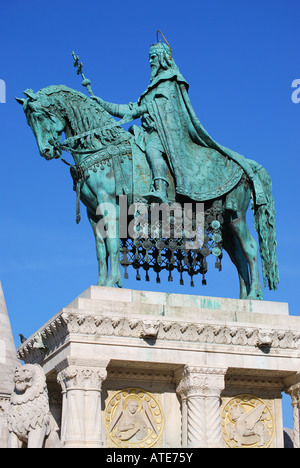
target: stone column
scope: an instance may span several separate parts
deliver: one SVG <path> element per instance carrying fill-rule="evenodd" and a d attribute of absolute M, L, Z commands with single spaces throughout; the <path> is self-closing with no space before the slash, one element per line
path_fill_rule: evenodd
<path fill-rule="evenodd" d="M 219 448 L 223 447 L 223 442 L 221 429 L 220 408 L 220 395 L 225 385 L 224 380 L 226 369 L 201 367 L 190 366 L 186 366 L 183 371 L 182 376 L 177 388 L 177 392 L 180 396 L 182 400 L 182 446 L 193 448 L 193 447 L 208 448 Z"/>
<path fill-rule="evenodd" d="M 284 391 L 290 395 L 292 400 L 293 414 L 293 442 L 294 448 L 300 448 L 300 382 L 298 381 L 298 382 L 291 384 L 293 385 L 288 385 Z M 299 374 L 297 374 L 297 381 L 300 377 Z"/>
<path fill-rule="evenodd" d="M 101 408 L 101 396 L 102 382 L 106 379 L 107 375 L 106 369 L 107 363 L 91 360 L 82 360 L 75 358 L 67 358 L 55 367 L 58 372 L 58 381 L 62 388 L 63 401 L 62 402 L 62 417 L 61 440 L 65 448 L 84 448 L 103 447 L 104 442 L 103 437 L 102 417 Z"/>

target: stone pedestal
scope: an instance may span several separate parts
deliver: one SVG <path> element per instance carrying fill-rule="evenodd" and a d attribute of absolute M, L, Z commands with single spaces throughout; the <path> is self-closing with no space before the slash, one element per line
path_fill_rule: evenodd
<path fill-rule="evenodd" d="M 50 400 L 52 395 L 62 395 L 61 402 L 55 397 L 55 417 L 61 429 L 63 447 L 124 447 L 128 448 L 229 447 L 283 447 L 281 394 L 284 390 L 291 395 L 294 412 L 295 446 L 299 446 L 299 421 L 300 317 L 289 316 L 287 304 L 280 303 L 213 298 L 99 287 L 91 286 L 69 305 L 60 311 L 18 349 L 18 357 L 25 362 L 40 363 L 47 377 Z"/>

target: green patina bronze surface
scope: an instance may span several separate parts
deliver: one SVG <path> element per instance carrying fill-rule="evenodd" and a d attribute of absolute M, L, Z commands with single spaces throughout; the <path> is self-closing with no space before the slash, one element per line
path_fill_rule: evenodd
<path fill-rule="evenodd" d="M 276 253 L 275 214 L 270 176 L 261 165 L 219 144 L 208 135 L 195 114 L 188 95 L 188 84 L 181 74 L 172 56 L 172 51 L 167 43 L 158 42 L 150 47 L 149 59 L 151 68 L 150 85 L 136 102 L 121 105 L 107 102 L 93 95 L 90 84 L 82 72 L 82 64 L 74 53 L 75 66 L 83 78 L 83 84 L 89 92 L 90 97 L 64 86 L 50 86 L 35 93 L 31 90 L 25 90 L 26 99 L 16 99 L 22 104 L 29 124 L 35 135 L 41 155 L 47 159 L 60 158 L 63 150 L 69 151 L 75 160 L 71 170 L 77 197 L 86 207 L 89 220 L 94 230 L 99 268 L 98 284 L 107 286 L 122 285 L 122 277 L 120 269 L 120 240 L 118 236 L 102 238 L 96 226 L 103 214 L 96 211 L 99 204 L 110 203 L 115 206 L 117 215 L 114 219 L 114 232 L 119 232 L 119 195 L 127 195 L 128 205 L 140 199 L 147 203 L 196 202 L 203 202 L 205 209 L 206 244 L 196 252 L 180 253 L 180 242 L 171 248 L 170 240 L 161 239 L 162 245 L 150 239 L 148 243 L 121 244 L 124 266 L 131 264 L 137 269 L 143 267 L 147 274 L 151 266 L 156 272 L 165 267 L 169 272 L 169 281 L 172 269 L 176 268 L 181 274 L 185 267 L 190 277 L 199 272 L 204 275 L 207 269 L 206 260 L 209 247 L 219 262 L 224 248 L 239 271 L 240 298 L 262 299 L 257 260 L 257 245 L 246 224 L 245 216 L 251 199 L 254 213 L 255 227 L 258 233 L 264 281 L 272 289 L 276 289 L 279 279 Z M 120 125 L 141 118 L 141 126 L 134 126 L 127 132 Z M 208 243 L 209 233 L 214 238 L 214 245 Z M 66 140 L 61 142 L 61 134 L 65 134 Z M 161 251 L 167 252 L 162 260 Z M 113 117 L 122 118 L 117 123 Z M 130 260 L 130 252 L 135 258 Z M 79 204 L 77 212 L 79 222 Z"/>

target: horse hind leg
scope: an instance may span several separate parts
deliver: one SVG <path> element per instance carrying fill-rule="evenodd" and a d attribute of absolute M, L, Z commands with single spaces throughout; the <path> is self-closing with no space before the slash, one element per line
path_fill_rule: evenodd
<path fill-rule="evenodd" d="M 250 275 L 250 290 L 247 296 L 247 299 L 262 299 L 262 290 L 259 277 L 258 262 L 257 258 L 258 254 L 258 247 L 256 242 L 252 236 L 247 225 L 246 218 L 246 214 L 250 201 L 250 190 L 246 183 L 245 184 L 241 182 L 230 194 L 231 201 L 234 197 L 234 202 L 236 209 L 227 211 L 228 222 L 229 226 L 237 240 L 248 264 Z"/>
<path fill-rule="evenodd" d="M 231 226 L 232 230 L 237 237 L 248 264 L 250 273 L 250 281 L 251 279 L 250 290 L 247 299 L 262 299 L 262 290 L 259 277 L 258 265 L 257 258 L 257 254 L 258 250 L 256 241 L 253 238 L 249 230 L 246 222 L 245 217 L 239 217 L 231 221 Z"/>
<path fill-rule="evenodd" d="M 239 279 L 240 289 L 240 299 L 246 299 L 250 291 L 250 280 L 249 275 L 248 264 L 239 242 L 236 236 L 232 234 L 231 229 L 225 229 L 223 232 L 223 245 L 231 260 L 235 266 L 237 270 Z"/>

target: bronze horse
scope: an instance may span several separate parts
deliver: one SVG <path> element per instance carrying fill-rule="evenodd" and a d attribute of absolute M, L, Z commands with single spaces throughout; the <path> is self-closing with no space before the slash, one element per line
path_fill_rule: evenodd
<path fill-rule="evenodd" d="M 115 207 L 114 232 L 119 233 L 119 220 L 118 187 L 122 187 L 122 192 L 128 194 L 128 199 L 132 201 L 134 194 L 133 171 L 139 169 L 139 164 L 133 167 L 132 155 L 136 149 L 132 134 L 121 127 L 109 113 L 96 102 L 79 92 L 62 85 L 46 87 L 35 94 L 32 90 L 25 91 L 26 99 L 16 99 L 23 107 L 27 120 L 36 138 L 41 156 L 48 160 L 61 158 L 62 148 L 70 150 L 75 163 L 71 170 L 79 199 L 86 206 L 87 214 L 95 235 L 98 264 L 98 286 L 122 286 L 122 277 L 120 267 L 120 240 L 118 235 L 103 237 L 97 226 L 105 214 L 96 209 L 101 205 L 109 203 Z M 257 245 L 248 228 L 246 221 L 246 213 L 253 195 L 250 181 L 244 173 L 236 185 L 220 199 L 223 220 L 222 229 L 223 246 L 237 269 L 240 283 L 240 299 L 263 299 L 257 259 Z M 258 206 L 252 201 L 255 227 L 258 233 L 260 254 L 263 272 L 264 285 L 268 284 L 269 289 L 276 289 L 279 279 L 276 252 L 275 223 L 271 181 L 269 175 L 258 163 L 248 160 L 259 176 L 267 199 L 267 204 Z M 236 209 L 227 209 L 225 205 L 229 196 Z M 140 152 L 139 156 L 144 166 L 147 164 L 145 155 Z M 64 131 L 66 142 L 62 144 L 60 139 Z M 106 215 L 106 221 L 108 230 L 110 221 Z M 150 179 L 145 183 L 150 185 Z"/>

